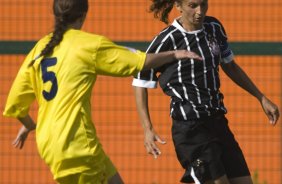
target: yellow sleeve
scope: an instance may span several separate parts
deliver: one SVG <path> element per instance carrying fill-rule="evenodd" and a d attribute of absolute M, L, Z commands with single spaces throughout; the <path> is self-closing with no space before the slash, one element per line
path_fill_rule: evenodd
<path fill-rule="evenodd" d="M 17 75 L 10 90 L 7 100 L 4 112 L 3 113 L 4 116 L 13 117 L 23 117 L 27 115 L 29 110 L 30 104 L 34 101 L 35 97 L 34 91 L 31 82 L 31 77 L 30 73 L 33 69 L 32 67 L 28 67 L 28 63 L 32 60 L 33 55 L 33 51 L 32 50 L 26 58 Z"/>
<path fill-rule="evenodd" d="M 142 69 L 145 62 L 146 56 L 146 54 L 138 50 L 117 45 L 112 42 L 106 38 L 104 37 L 100 37 L 102 38 L 100 44 L 99 48 L 98 48 L 95 61 L 96 61 L 96 70 L 97 74 L 115 76 L 126 76 L 135 75 Z"/>

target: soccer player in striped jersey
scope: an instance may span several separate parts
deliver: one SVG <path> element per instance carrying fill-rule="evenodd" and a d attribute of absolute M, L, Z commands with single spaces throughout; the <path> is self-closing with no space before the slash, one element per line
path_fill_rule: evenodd
<path fill-rule="evenodd" d="M 103 36 L 87 33 L 80 30 L 84 22 L 88 9 L 88 0 L 54 0 L 53 7 L 55 22 L 54 32 L 40 39 L 30 52 L 23 63 L 10 91 L 4 112 L 5 116 L 17 117 L 23 125 L 14 142 L 15 147 L 22 148 L 30 131 L 36 129 L 36 140 L 39 153 L 50 168 L 54 178 L 60 184 L 99 184 L 104 183 L 119 184 L 123 182 L 115 167 L 104 152 L 97 136 L 96 131 L 91 119 L 91 105 L 90 101 L 92 88 L 98 75 L 106 75 L 119 77 L 136 75 L 141 69 L 147 69 L 158 66 L 184 58 L 202 59 L 196 54 L 186 50 L 165 52 L 158 54 L 147 54 L 133 49 L 129 49 L 115 44 Z M 36 99 L 39 105 L 37 124 L 36 125 L 28 113 L 30 105 Z"/>
<path fill-rule="evenodd" d="M 277 106 L 264 96 L 240 67 L 235 63 L 233 54 L 228 44 L 227 37 L 223 26 L 216 18 L 206 15 L 208 8 L 208 0 L 152 0 L 151 11 L 163 22 L 168 23 L 168 15 L 175 5 L 181 16 L 175 19 L 173 23 L 159 33 L 151 43 L 146 53 L 155 53 L 180 49 L 185 49 L 196 52 L 203 58 L 202 62 L 197 62 L 193 59 L 183 60 L 165 65 L 156 69 L 142 71 L 134 78 L 133 83 L 138 111 L 145 135 L 144 142 L 147 152 L 157 157 L 161 152 L 155 142 L 165 143 L 155 132 L 149 114 L 147 88 L 156 88 L 158 82 L 164 93 L 171 97 L 171 109 L 170 114 L 173 121 L 172 128 L 172 135 L 178 159 L 183 167 L 186 171 L 181 181 L 184 182 L 190 182 L 194 181 L 197 184 L 209 183 L 222 184 L 251 184 L 252 182 L 248 168 L 242 152 L 238 144 L 228 126 L 227 121 L 224 115 L 227 111 L 223 102 L 223 95 L 220 91 L 219 66 L 234 82 L 259 100 L 272 125 L 275 125 L 279 117 L 279 112 Z"/>

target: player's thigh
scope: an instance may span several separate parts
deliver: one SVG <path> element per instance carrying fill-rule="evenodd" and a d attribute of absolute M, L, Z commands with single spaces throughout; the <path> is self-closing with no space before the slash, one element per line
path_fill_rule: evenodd
<path fill-rule="evenodd" d="M 251 177 L 252 176 L 241 176 L 243 177 L 230 178 L 229 180 L 231 184 L 253 184 Z"/>
<path fill-rule="evenodd" d="M 250 176 L 250 172 L 247 165 L 245 158 L 241 149 L 238 143 L 228 125 L 228 120 L 224 117 L 220 117 L 222 118 L 218 120 L 218 124 L 217 130 L 219 130 L 218 136 L 221 141 L 221 144 L 223 148 L 222 150 L 222 154 L 221 159 L 224 165 L 226 173 L 228 178 L 247 178 Z"/>

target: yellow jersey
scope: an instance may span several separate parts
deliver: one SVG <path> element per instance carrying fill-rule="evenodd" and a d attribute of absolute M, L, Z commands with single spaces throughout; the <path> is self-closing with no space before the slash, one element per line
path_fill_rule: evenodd
<path fill-rule="evenodd" d="M 146 56 L 143 52 L 116 45 L 105 37 L 84 32 L 79 30 L 70 29 L 65 32 L 62 42 L 54 48 L 52 55 L 45 58 L 38 58 L 30 68 L 28 65 L 32 59 L 36 58 L 49 41 L 52 35 L 50 34 L 41 39 L 29 53 L 19 71 L 10 91 L 3 115 L 14 117 L 23 117 L 27 115 L 31 104 L 35 98 L 39 105 L 36 133 L 36 140 L 39 153 L 51 169 L 55 179 L 92 169 L 96 170 L 103 169 L 100 165 L 106 157 L 96 135 L 95 128 L 91 119 L 91 106 L 90 101 L 92 88 L 95 82 L 97 75 L 122 76 L 136 75 L 143 67 Z"/>

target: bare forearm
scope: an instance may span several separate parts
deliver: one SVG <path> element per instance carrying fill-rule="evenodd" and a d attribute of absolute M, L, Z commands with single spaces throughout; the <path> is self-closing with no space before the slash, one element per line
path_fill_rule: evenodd
<path fill-rule="evenodd" d="M 35 129 L 36 127 L 36 125 L 33 120 L 30 116 L 31 115 L 27 115 L 27 116 L 19 118 L 18 119 L 29 131 L 30 129 L 30 131 Z"/>
<path fill-rule="evenodd" d="M 255 97 L 260 101 L 262 100 L 263 95 L 261 92 L 248 76 L 235 62 L 231 62 L 233 63 L 223 65 L 222 68 L 224 71 L 232 81 Z"/>
<path fill-rule="evenodd" d="M 145 130 L 150 129 L 151 131 L 152 127 L 148 106 L 148 96 L 147 89 L 145 88 L 138 87 L 134 87 L 135 97 L 137 109 L 141 123 L 144 129 Z"/>
<path fill-rule="evenodd" d="M 168 63 L 175 62 L 181 59 L 189 59 L 187 58 L 201 60 L 203 59 L 193 52 L 192 52 L 185 50 L 173 50 L 175 51 L 170 51 L 162 52 L 155 54 L 147 54 L 143 70 L 147 70 L 152 68 L 156 68 Z"/>

